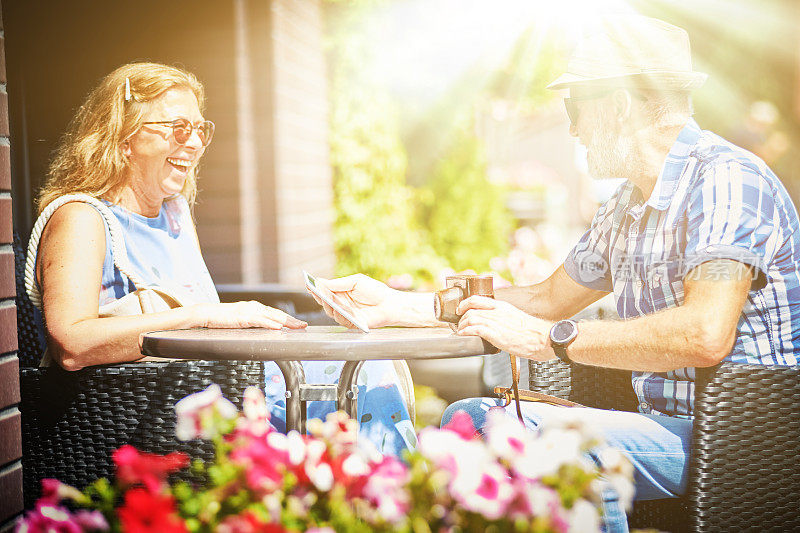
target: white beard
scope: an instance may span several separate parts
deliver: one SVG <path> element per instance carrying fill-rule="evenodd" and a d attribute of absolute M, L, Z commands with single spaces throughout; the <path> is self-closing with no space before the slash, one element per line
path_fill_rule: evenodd
<path fill-rule="evenodd" d="M 614 122 L 611 116 L 606 117 L 602 110 L 598 109 L 592 128 L 593 133 L 587 148 L 587 157 L 588 169 L 591 176 L 597 179 L 610 178 L 623 178 L 631 173 L 635 163 L 632 159 L 634 143 L 632 138 L 623 136 L 608 125 Z"/>

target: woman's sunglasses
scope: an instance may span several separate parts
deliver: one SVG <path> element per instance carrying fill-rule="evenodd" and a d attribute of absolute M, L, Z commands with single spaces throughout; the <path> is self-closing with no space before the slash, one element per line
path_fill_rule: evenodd
<path fill-rule="evenodd" d="M 184 145 L 191 137 L 193 131 L 197 130 L 198 135 L 204 147 L 209 145 L 214 134 L 215 126 L 213 122 L 206 120 L 196 126 L 186 119 L 181 118 L 170 121 L 162 121 L 144 122 L 143 125 L 160 125 L 171 126 L 175 140 L 179 144 Z"/>

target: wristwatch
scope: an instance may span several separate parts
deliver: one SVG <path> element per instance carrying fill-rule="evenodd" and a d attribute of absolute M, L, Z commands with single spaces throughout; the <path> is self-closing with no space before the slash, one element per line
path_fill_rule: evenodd
<path fill-rule="evenodd" d="M 570 320 L 562 320 L 555 323 L 552 327 L 549 334 L 550 340 L 556 355 L 559 359 L 570 364 L 571 361 L 565 349 L 576 339 L 578 332 L 577 322 Z"/>

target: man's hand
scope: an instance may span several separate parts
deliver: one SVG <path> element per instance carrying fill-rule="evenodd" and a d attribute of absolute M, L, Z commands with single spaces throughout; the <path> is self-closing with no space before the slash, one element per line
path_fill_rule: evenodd
<path fill-rule="evenodd" d="M 463 315 L 458 324 L 458 335 L 478 335 L 496 347 L 515 356 L 541 361 L 552 359 L 556 357 L 549 343 L 549 333 L 552 323 L 529 315 L 509 303 L 480 296 L 473 296 L 461 302 L 456 312 Z"/>
<path fill-rule="evenodd" d="M 356 274 L 350 276 L 329 280 L 316 277 L 316 285 L 322 293 L 327 293 L 331 298 L 345 309 L 357 317 L 362 317 L 370 328 L 397 324 L 400 320 L 403 293 L 390 288 L 383 283 L 362 274 Z M 354 329 L 354 325 L 312 293 L 316 301 L 322 305 L 326 313 L 338 323 Z"/>

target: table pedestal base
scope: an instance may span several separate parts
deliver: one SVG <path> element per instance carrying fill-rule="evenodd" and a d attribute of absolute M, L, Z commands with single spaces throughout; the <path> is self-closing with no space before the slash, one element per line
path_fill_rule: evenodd
<path fill-rule="evenodd" d="M 338 409 L 342 410 L 351 418 L 355 419 L 357 415 L 357 400 L 358 390 L 356 384 L 358 374 L 364 361 L 346 361 L 343 366 L 340 375 L 338 384 L 306 384 L 305 375 L 302 365 L 299 361 L 275 361 L 284 377 L 286 388 L 286 431 L 297 430 L 302 434 L 306 434 L 307 410 L 307 401 L 335 401 Z"/>

